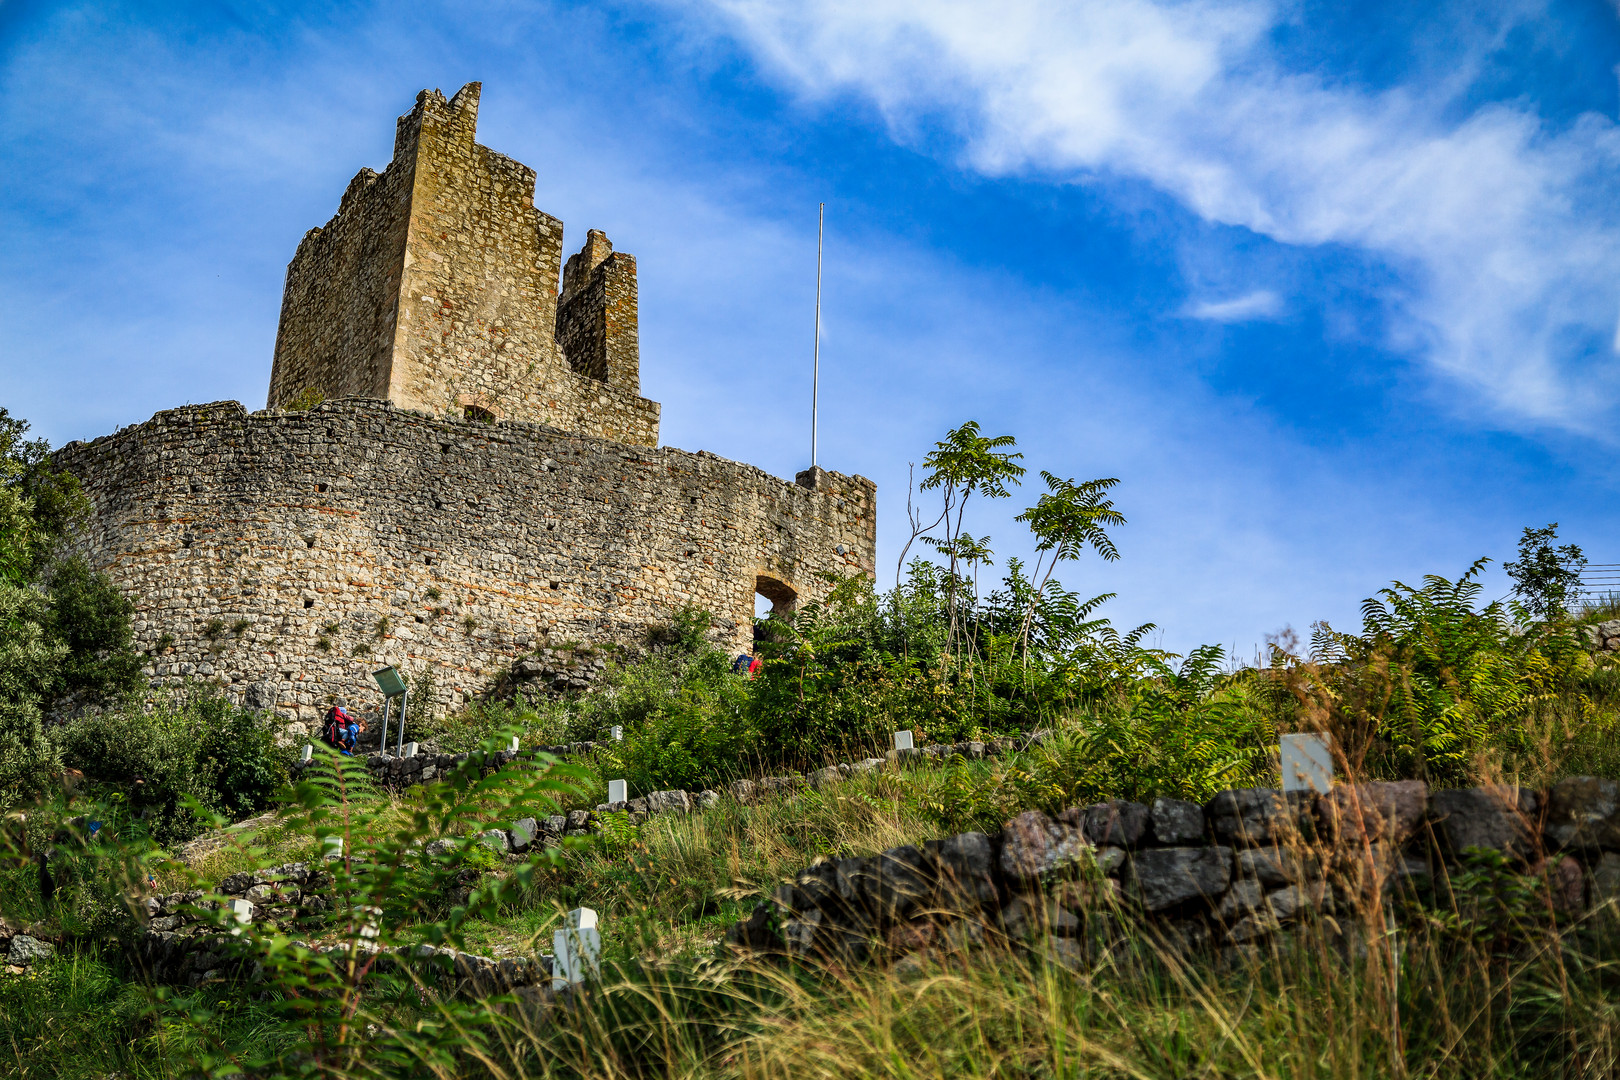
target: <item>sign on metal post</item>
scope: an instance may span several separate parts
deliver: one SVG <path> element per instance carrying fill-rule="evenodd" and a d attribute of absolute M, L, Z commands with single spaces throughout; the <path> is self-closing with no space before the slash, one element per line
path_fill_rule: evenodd
<path fill-rule="evenodd" d="M 1326 735 L 1312 733 L 1283 735 L 1279 739 L 1283 791 L 1307 791 L 1325 793 L 1331 790 L 1333 777 L 1333 763 L 1331 743 Z"/>
<path fill-rule="evenodd" d="M 894 750 L 914 749 L 913 734 L 909 729 L 904 731 L 898 731 L 893 734 Z"/>
<path fill-rule="evenodd" d="M 374 679 L 385 696 L 385 714 L 379 740 L 379 751 L 386 754 L 390 711 L 392 700 L 396 695 L 401 698 L 401 707 L 399 717 L 398 744 L 396 756 L 403 755 L 406 704 L 408 700 L 408 686 L 397 667 L 391 665 L 373 673 Z"/>
<path fill-rule="evenodd" d="M 608 804 L 627 802 L 627 782 L 624 778 L 608 781 L 608 791 L 607 800 Z"/>
<path fill-rule="evenodd" d="M 374 679 L 387 698 L 404 694 L 407 690 L 407 686 L 396 666 L 388 666 L 373 673 Z"/>
<path fill-rule="evenodd" d="M 596 912 L 588 908 L 577 908 L 566 914 L 563 927 L 554 932 L 553 989 L 559 990 L 571 984 L 582 983 L 586 977 L 597 974 L 601 944 Z"/>

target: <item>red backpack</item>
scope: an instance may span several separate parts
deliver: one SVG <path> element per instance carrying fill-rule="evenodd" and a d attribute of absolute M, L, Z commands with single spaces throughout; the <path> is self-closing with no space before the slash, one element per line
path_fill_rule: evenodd
<path fill-rule="evenodd" d="M 350 719 L 346 713 L 341 707 L 333 706 L 326 715 L 322 731 L 322 739 L 334 748 L 342 748 L 345 744 Z"/>

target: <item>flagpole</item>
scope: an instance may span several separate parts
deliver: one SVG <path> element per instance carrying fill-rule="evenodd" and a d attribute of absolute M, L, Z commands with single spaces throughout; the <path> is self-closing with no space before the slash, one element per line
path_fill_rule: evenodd
<path fill-rule="evenodd" d="M 822 257 L 824 226 L 824 203 L 819 203 L 818 208 L 818 236 L 815 314 L 815 337 L 813 353 L 812 409 L 811 454 L 811 469 L 817 468 L 817 442 L 819 375 L 820 304 L 822 277 Z"/>

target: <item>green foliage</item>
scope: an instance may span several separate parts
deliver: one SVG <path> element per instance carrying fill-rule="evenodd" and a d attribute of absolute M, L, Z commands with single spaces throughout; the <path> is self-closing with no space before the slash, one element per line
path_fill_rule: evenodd
<path fill-rule="evenodd" d="M 93 572 L 81 557 L 66 559 L 54 568 L 49 579 L 50 609 L 48 628 L 52 638 L 68 648 L 60 673 L 60 691 L 70 693 L 86 692 L 95 700 L 107 700 L 133 692 L 143 685 L 140 659 L 134 650 L 131 623 L 134 605 L 114 586 L 106 575 Z"/>
<path fill-rule="evenodd" d="M 55 748 L 45 736 L 42 725 L 42 707 L 57 688 L 61 666 L 71 650 L 65 645 L 50 638 L 45 627 L 49 617 L 48 597 L 35 588 L 0 580 L 0 808 L 8 807 L 41 790 L 59 763 Z"/>
<path fill-rule="evenodd" d="M 1568 627 L 1545 626 L 1534 632 L 1514 633 L 1500 601 L 1475 609 L 1481 586 L 1477 578 L 1488 560 L 1480 559 L 1455 581 L 1429 574 L 1420 588 L 1398 582 L 1363 603 L 1363 631 L 1359 636 L 1337 633 L 1323 623 L 1313 635 L 1313 664 L 1279 662 L 1280 675 L 1302 707 L 1300 714 L 1311 725 L 1331 731 L 1351 766 L 1386 775 L 1422 777 L 1436 783 L 1466 783 L 1480 771 L 1533 751 L 1529 721 L 1537 709 L 1573 687 L 1592 664 Z"/>
<path fill-rule="evenodd" d="M 234 818 L 245 817 L 270 806 L 275 793 L 285 782 L 294 751 L 276 746 L 268 723 L 257 713 L 232 707 L 221 695 L 201 694 L 186 698 L 174 697 L 150 711 L 133 707 L 80 716 L 65 726 L 60 735 L 62 759 L 66 765 L 82 770 L 87 778 L 120 793 L 156 841 L 168 845 L 194 836 L 204 826 L 188 804 L 192 799 L 204 810 Z"/>
<path fill-rule="evenodd" d="M 1569 603 L 1574 599 L 1580 584 L 1580 571 L 1588 562 L 1579 545 L 1569 544 L 1555 547 L 1558 524 L 1552 523 L 1540 529 L 1525 528 L 1518 544 L 1518 561 L 1505 563 L 1504 568 L 1514 583 L 1513 592 L 1525 611 L 1534 618 L 1545 621 L 1566 618 Z"/>

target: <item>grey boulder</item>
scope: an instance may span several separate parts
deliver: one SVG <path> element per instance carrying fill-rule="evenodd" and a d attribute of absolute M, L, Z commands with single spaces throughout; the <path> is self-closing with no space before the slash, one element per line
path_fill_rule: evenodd
<path fill-rule="evenodd" d="M 1133 892 L 1147 911 L 1161 911 L 1199 898 L 1214 899 L 1224 892 L 1230 883 L 1232 874 L 1232 850 L 1226 847 L 1164 848 L 1140 851 L 1131 859 L 1130 882 Z"/>

